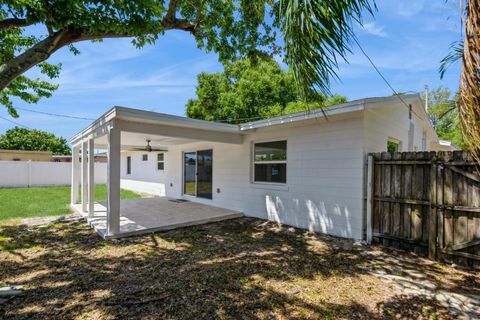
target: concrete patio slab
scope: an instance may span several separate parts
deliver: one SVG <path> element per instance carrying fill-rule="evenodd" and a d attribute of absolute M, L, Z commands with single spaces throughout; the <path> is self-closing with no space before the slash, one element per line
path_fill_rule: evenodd
<path fill-rule="evenodd" d="M 107 235 L 106 216 L 106 203 L 95 203 L 94 214 L 93 218 L 88 218 L 88 214 L 81 211 L 81 204 L 76 204 L 71 206 L 73 210 L 82 215 L 101 237 L 105 239 L 118 238 L 167 230 L 189 226 L 214 222 L 244 216 L 241 212 L 225 209 L 188 201 L 180 201 L 166 197 L 157 197 L 153 198 L 131 199 L 121 201 L 120 208 L 120 232 L 112 235 Z"/>

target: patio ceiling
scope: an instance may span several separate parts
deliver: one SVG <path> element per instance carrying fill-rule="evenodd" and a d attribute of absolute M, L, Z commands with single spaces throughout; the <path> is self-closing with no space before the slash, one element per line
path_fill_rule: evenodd
<path fill-rule="evenodd" d="M 70 140 L 73 147 L 72 154 L 80 154 L 80 157 L 73 157 L 72 166 L 72 181 L 71 204 L 76 205 L 79 201 L 79 190 L 81 190 L 81 199 L 80 210 L 92 218 L 95 210 L 94 195 L 94 148 L 107 147 L 107 172 L 108 176 L 107 183 L 108 187 L 105 223 L 105 235 L 110 237 L 121 233 L 120 182 L 120 166 L 121 152 L 132 148 L 145 147 L 148 139 L 152 148 L 168 149 L 169 145 L 183 144 L 194 141 L 208 141 L 232 144 L 241 144 L 245 133 L 241 132 L 238 126 L 228 124 L 198 120 L 152 112 L 119 107 L 114 107 Z"/>
<path fill-rule="evenodd" d="M 113 129 L 121 132 L 121 145 L 141 146 L 145 146 L 147 138 L 158 143 L 165 145 L 183 143 L 202 140 L 237 144 L 242 142 L 244 133 L 240 131 L 239 126 L 229 124 L 199 120 L 147 111 L 132 109 L 121 107 L 114 107 L 107 112 L 86 128 L 71 139 L 70 143 L 74 146 L 91 139 L 95 139 L 95 144 L 100 146 L 108 144 L 108 134 Z"/>
<path fill-rule="evenodd" d="M 168 146 L 175 145 L 190 143 L 196 141 L 193 139 L 181 138 L 177 138 L 168 136 L 129 132 L 121 132 L 121 138 L 122 150 L 128 149 L 132 147 L 145 147 L 147 142 L 145 141 L 150 140 L 150 145 L 154 148 L 168 148 Z M 98 148 L 107 147 L 108 143 L 106 134 L 95 139 L 95 146 Z"/>

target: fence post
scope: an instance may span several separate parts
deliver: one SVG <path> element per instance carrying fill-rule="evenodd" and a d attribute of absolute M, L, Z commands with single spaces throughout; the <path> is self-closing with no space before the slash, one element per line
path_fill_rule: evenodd
<path fill-rule="evenodd" d="M 436 259 L 437 249 L 437 227 L 438 229 L 437 220 L 437 172 L 436 157 L 437 156 L 433 155 L 431 161 L 430 176 L 430 180 L 429 184 L 430 188 L 430 206 L 428 211 L 429 213 L 428 217 L 429 223 L 429 232 L 428 257 L 433 260 Z"/>
<path fill-rule="evenodd" d="M 367 179 L 367 192 L 366 215 L 366 240 L 369 245 L 372 241 L 372 221 L 373 199 L 373 182 L 374 162 L 373 155 L 369 154 L 368 156 Z"/>
<path fill-rule="evenodd" d="M 32 160 L 28 160 L 28 187 L 30 188 L 32 185 Z"/>

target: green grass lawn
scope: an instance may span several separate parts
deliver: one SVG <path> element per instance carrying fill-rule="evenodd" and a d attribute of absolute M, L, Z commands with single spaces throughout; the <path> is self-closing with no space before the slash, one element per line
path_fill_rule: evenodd
<path fill-rule="evenodd" d="M 11 188 L 0 188 L 0 220 L 16 218 L 38 217 L 42 216 L 63 215 L 71 212 L 69 207 L 70 199 L 70 186 L 54 187 Z M 95 185 L 95 201 L 106 201 L 107 195 L 106 185 Z M 121 189 L 121 199 L 140 198 L 141 196 L 134 192 Z"/>

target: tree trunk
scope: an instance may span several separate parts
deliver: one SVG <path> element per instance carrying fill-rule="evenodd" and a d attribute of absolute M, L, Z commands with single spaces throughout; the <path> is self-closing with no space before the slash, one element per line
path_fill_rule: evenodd
<path fill-rule="evenodd" d="M 465 23 L 465 32 L 464 49 L 460 89 L 459 111 L 464 139 L 470 152 L 472 152 L 478 163 L 480 163 L 480 53 L 480 0 L 468 0 L 466 9 L 467 15 Z"/>
<path fill-rule="evenodd" d="M 62 30 L 54 33 L 13 59 L 0 66 L 0 91 L 4 89 L 16 78 L 27 71 L 34 66 L 47 59 L 56 51 L 62 47 L 73 42 L 81 36 L 81 33 L 72 31 L 66 31 Z"/>

